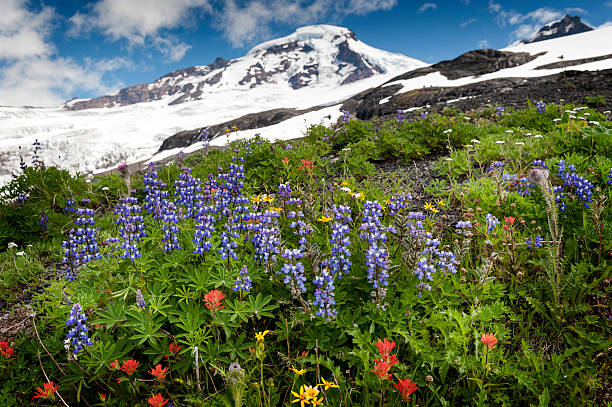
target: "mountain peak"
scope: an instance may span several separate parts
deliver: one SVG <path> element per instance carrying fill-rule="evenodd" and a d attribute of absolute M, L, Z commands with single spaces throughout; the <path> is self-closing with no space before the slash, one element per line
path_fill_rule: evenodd
<path fill-rule="evenodd" d="M 593 30 L 593 28 L 583 23 L 579 16 L 575 16 L 565 15 L 562 19 L 549 23 L 543 27 L 528 40 L 521 41 L 524 43 L 531 43 L 580 33 Z"/>
<path fill-rule="evenodd" d="M 332 43 L 341 40 L 351 39 L 357 41 L 357 38 L 354 32 L 348 28 L 330 25 L 320 24 L 322 25 L 310 25 L 297 28 L 295 32 L 287 36 L 267 41 L 257 45 L 250 50 L 246 55 L 251 55 L 267 49 L 290 43 L 300 42 L 309 43 L 318 40 L 323 40 Z"/>

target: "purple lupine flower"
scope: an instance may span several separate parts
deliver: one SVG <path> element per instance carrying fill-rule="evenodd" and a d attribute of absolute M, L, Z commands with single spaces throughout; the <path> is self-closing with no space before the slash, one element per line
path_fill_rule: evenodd
<path fill-rule="evenodd" d="M 397 110 L 396 113 L 396 119 L 398 124 L 402 124 L 404 122 L 405 118 L 405 111 L 403 110 Z"/>
<path fill-rule="evenodd" d="M 335 318 L 338 312 L 335 308 L 334 289 L 334 276 L 330 273 L 328 268 L 324 267 L 319 275 L 314 278 L 313 282 L 316 288 L 314 294 L 315 298 L 313 301 L 313 305 L 318 306 L 318 310 L 316 311 L 316 315 L 329 321 Z"/>
<path fill-rule="evenodd" d="M 378 307 L 386 295 L 386 287 L 388 283 L 389 254 L 387 250 L 387 238 L 385 230 L 380 221 L 383 215 L 382 208 L 378 201 L 366 201 L 364 205 L 364 210 L 362 216 L 362 223 L 360 227 L 360 238 L 367 241 L 369 245 L 365 255 L 366 259 L 366 265 L 368 272 L 368 280 L 374 289 L 371 293 L 374 301 Z"/>
<path fill-rule="evenodd" d="M 155 162 L 150 162 L 146 173 L 143 179 L 144 186 L 143 191 L 145 194 L 144 203 L 144 207 L 149 214 L 153 214 L 153 219 L 159 219 L 161 216 L 161 208 L 163 199 L 168 197 L 168 192 L 162 189 L 167 185 L 163 181 L 159 180 L 159 176 L 157 172 Z"/>
<path fill-rule="evenodd" d="M 284 280 L 283 281 L 293 296 L 297 296 L 301 294 L 306 292 L 306 288 L 304 284 L 306 278 L 304 275 L 305 271 L 302 262 L 298 262 L 295 264 L 289 264 L 285 263 L 281 268 L 281 272 L 285 274 Z"/>
<path fill-rule="evenodd" d="M 252 280 L 248 274 L 247 266 L 243 265 L 240 272 L 239 276 L 234 283 L 233 291 L 243 291 L 247 293 L 251 291 L 252 285 Z"/>
<path fill-rule="evenodd" d="M 34 147 L 32 159 L 32 165 L 41 169 L 44 169 L 45 167 L 44 163 L 40 157 L 39 153 L 42 149 L 41 144 L 37 138 L 33 144 Z"/>
<path fill-rule="evenodd" d="M 348 274 L 352 263 L 350 259 L 351 255 L 349 248 L 351 243 L 350 238 L 350 230 L 348 224 L 351 220 L 351 212 L 350 207 L 341 205 L 334 205 L 332 209 L 334 216 L 330 238 L 331 248 L 331 256 L 328 261 L 330 271 L 335 277 L 342 278 L 342 274 Z"/>
<path fill-rule="evenodd" d="M 198 254 L 203 255 L 207 252 L 212 248 L 212 244 L 210 240 L 215 230 L 214 224 L 216 219 L 213 215 L 203 214 L 196 218 L 200 221 L 195 225 L 195 229 L 192 241 L 195 243 L 194 254 Z"/>
<path fill-rule="evenodd" d="M 162 201 L 161 212 L 161 217 L 160 219 L 161 223 L 160 230 L 165 233 L 161 240 L 164 242 L 164 247 L 163 252 L 168 252 L 183 249 L 178 238 L 179 228 L 178 224 L 180 219 L 178 215 L 178 211 L 174 203 L 165 199 Z"/>
<path fill-rule="evenodd" d="M 341 121 L 344 123 L 348 123 L 350 120 L 350 112 L 346 110 L 341 110 L 342 115 L 341 117 Z"/>
<path fill-rule="evenodd" d="M 471 230 L 472 226 L 472 222 L 465 220 L 467 221 L 461 221 L 457 222 L 456 226 L 456 232 L 459 234 L 466 236 L 471 236 L 472 234 Z"/>
<path fill-rule="evenodd" d="M 491 233 L 500 223 L 500 222 L 496 217 L 489 213 L 486 215 L 487 225 L 487 233 Z"/>
<path fill-rule="evenodd" d="M 84 264 L 93 260 L 97 260 L 101 258 L 100 251 L 97 242 L 98 229 L 93 227 L 95 223 L 94 216 L 94 209 L 78 208 L 75 212 L 76 216 L 75 223 L 78 227 L 74 232 L 75 238 L 74 236 L 75 241 L 81 245 L 80 254 L 81 263 Z"/>
<path fill-rule="evenodd" d="M 608 176 L 608 180 L 606 184 L 607 185 L 608 185 L 612 184 L 612 167 L 609 171 Z"/>
<path fill-rule="evenodd" d="M 193 218 L 197 212 L 195 203 L 201 198 L 201 180 L 192 176 L 191 173 L 191 169 L 187 167 L 182 167 L 179 179 L 174 182 L 175 188 L 176 203 L 181 206 L 182 210 L 181 218 L 184 219 Z"/>
<path fill-rule="evenodd" d="M 118 247 L 121 251 L 120 257 L 125 259 L 128 258 L 133 262 L 141 256 L 140 250 L 138 244 L 141 239 L 147 236 L 145 229 L 144 220 L 140 214 L 142 209 L 138 204 L 138 199 L 133 197 L 121 198 L 119 203 L 115 209 L 115 214 L 119 214 L 119 218 L 114 223 L 120 225 L 119 232 L 122 242 Z"/>
<path fill-rule="evenodd" d="M 39 216 L 38 223 L 42 231 L 47 231 L 48 229 L 48 225 L 49 219 L 47 216 L 45 211 L 41 211 L 39 214 Z"/>
<path fill-rule="evenodd" d="M 544 161 L 542 160 L 534 160 L 532 163 L 533 166 L 544 168 L 548 168 Z"/>
<path fill-rule="evenodd" d="M 536 103 L 536 105 L 537 113 L 544 114 L 546 110 L 546 103 L 542 102 L 544 101 L 540 101 Z"/>
<path fill-rule="evenodd" d="M 79 245 L 74 236 L 74 229 L 70 229 L 68 240 L 62 241 L 62 246 L 64 249 L 64 254 L 62 259 L 62 263 L 66 268 L 66 279 L 70 282 L 76 278 L 76 273 L 81 264 L 79 248 Z"/>
<path fill-rule="evenodd" d="M 89 329 L 84 322 L 88 319 L 83 312 L 82 307 L 78 302 L 73 305 L 67 321 L 64 323 L 70 328 L 66 336 L 66 340 L 69 340 L 74 347 L 73 353 L 75 354 L 79 353 L 83 346 L 88 346 L 93 344 L 87 333 Z"/>
<path fill-rule="evenodd" d="M 428 112 L 424 111 L 420 113 L 420 118 L 423 119 L 424 119 L 428 117 Z"/>
<path fill-rule="evenodd" d="M 207 128 L 202 128 L 198 137 L 198 141 L 201 141 L 203 144 L 203 148 L 207 149 L 209 147 L 211 139 L 211 136 Z"/>
<path fill-rule="evenodd" d="M 76 210 L 76 204 L 75 200 L 71 198 L 67 198 L 66 202 L 64 206 L 64 212 L 67 213 L 74 213 Z"/>
<path fill-rule="evenodd" d="M 267 210 L 263 213 L 253 215 L 260 221 L 254 224 L 252 229 L 255 233 L 251 239 L 255 250 L 254 258 L 257 262 L 272 264 L 276 262 L 276 255 L 280 253 L 280 231 L 278 225 L 278 212 Z"/>
<path fill-rule="evenodd" d="M 505 112 L 505 108 L 503 106 L 499 106 L 494 110 L 496 110 L 495 114 L 498 116 L 500 116 L 504 114 Z"/>
<path fill-rule="evenodd" d="M 532 248 L 541 247 L 543 246 L 543 239 L 540 235 L 536 235 L 536 236 L 533 241 L 531 238 L 526 238 L 525 241 L 528 248 Z"/>
<path fill-rule="evenodd" d="M 146 306 L 146 302 L 143 296 L 142 295 L 141 290 L 137 290 L 136 293 L 136 304 L 140 309 L 144 309 Z"/>
<path fill-rule="evenodd" d="M 445 251 L 439 250 L 440 242 L 438 239 L 433 239 L 429 233 L 425 241 L 425 247 L 420 254 L 420 258 L 417 263 L 414 273 L 420 281 L 417 287 L 419 291 L 419 298 L 423 290 L 431 291 L 431 286 L 425 281 L 433 281 L 433 275 L 437 272 L 447 272 L 456 273 L 456 265 L 459 264 L 454 253 Z"/>
<path fill-rule="evenodd" d="M 388 213 L 389 216 L 394 216 L 403 212 L 403 211 L 407 206 L 407 201 L 411 200 L 413 199 L 412 194 L 405 192 L 404 193 L 396 194 L 392 196 L 386 201 L 387 205 Z"/>
<path fill-rule="evenodd" d="M 583 177 L 577 174 L 574 165 L 570 164 L 566 167 L 564 159 L 559 161 L 558 168 L 558 176 L 563 182 L 563 186 L 573 189 L 573 191 L 582 201 L 585 208 L 589 208 L 589 203 L 591 202 L 592 190 L 594 188 L 593 184 Z M 559 208 L 563 211 L 566 209 L 564 204 L 563 209 Z"/>

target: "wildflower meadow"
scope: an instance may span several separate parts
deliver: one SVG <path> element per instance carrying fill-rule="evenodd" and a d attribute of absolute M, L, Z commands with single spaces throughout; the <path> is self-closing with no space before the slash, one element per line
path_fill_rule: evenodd
<path fill-rule="evenodd" d="M 261 138 L 239 139 L 239 128 L 228 128 L 226 149 L 209 148 L 209 134 L 203 128 L 200 152 L 136 168 L 124 164 L 107 175 L 92 177 L 44 165 L 44 144 L 36 142 L 14 179 L 0 190 L 0 333 L 0 406 L 8 406 L 462 406 L 594 406 L 612 403 L 610 370 L 612 343 L 611 260 L 612 124 L 609 111 L 540 101 L 520 111 L 504 105 L 463 113 L 450 108 L 440 113 L 420 111 L 413 117 L 400 109 L 396 116 L 362 121 L 345 111 L 334 127 L 311 126 L 303 138 L 272 143 Z"/>

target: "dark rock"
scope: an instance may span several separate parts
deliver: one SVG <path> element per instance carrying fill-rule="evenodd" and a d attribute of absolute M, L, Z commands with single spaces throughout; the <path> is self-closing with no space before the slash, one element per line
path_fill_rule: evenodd
<path fill-rule="evenodd" d="M 265 127 L 279 123 L 292 117 L 300 115 L 323 108 L 325 106 L 319 106 L 308 109 L 299 110 L 288 108 L 275 109 L 257 113 L 248 114 L 233 120 L 192 130 L 187 130 L 176 133 L 165 140 L 159 150 L 159 152 L 175 148 L 180 148 L 189 146 L 199 141 L 199 136 L 202 129 L 207 127 L 212 139 L 223 135 L 225 129 L 235 126 L 242 130 L 255 129 Z"/>
<path fill-rule="evenodd" d="M 337 73 L 347 64 L 353 65 L 355 68 L 349 76 L 343 80 L 342 85 L 354 82 L 358 80 L 367 78 L 374 75 L 373 69 L 369 66 L 361 55 L 349 48 L 347 41 L 344 41 L 337 45 L 338 49 L 338 53 L 335 58 L 334 63 L 338 65 Z M 376 72 L 382 72 L 381 68 L 377 67 Z"/>
<path fill-rule="evenodd" d="M 520 107 L 527 107 L 528 100 L 535 101 L 555 102 L 562 98 L 568 103 L 584 103 L 585 97 L 600 93 L 608 104 L 612 101 L 612 69 L 599 71 L 568 71 L 564 73 L 532 78 L 500 78 L 454 87 L 431 87 L 412 90 L 404 93 L 394 94 L 400 85 L 384 85 L 361 93 L 345 101 L 342 108 L 355 114 L 357 118 L 366 120 L 376 116 L 380 117 L 395 114 L 397 110 L 430 105 L 434 106 L 428 111 L 440 111 L 447 107 L 454 106 L 464 111 L 481 108 L 491 104 Z M 379 101 L 393 94 L 387 103 L 380 104 Z M 461 98 L 467 98 L 450 103 L 446 103 Z"/>
<path fill-rule="evenodd" d="M 560 62 L 551 63 L 539 66 L 534 69 L 552 69 L 561 68 L 583 64 L 593 62 L 604 60 L 612 58 L 612 54 L 608 54 L 606 55 L 582 59 L 559 61 Z"/>

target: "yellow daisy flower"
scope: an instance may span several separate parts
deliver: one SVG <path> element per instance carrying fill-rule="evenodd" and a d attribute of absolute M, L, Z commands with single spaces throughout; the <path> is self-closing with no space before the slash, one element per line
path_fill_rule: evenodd
<path fill-rule="evenodd" d="M 318 396 L 319 392 L 319 391 L 316 387 L 309 386 L 305 386 L 304 389 L 305 392 L 308 400 L 310 400 L 314 399 Z"/>
<path fill-rule="evenodd" d="M 322 216 L 321 217 L 316 220 L 318 221 L 327 223 L 325 222 L 328 222 L 332 220 L 332 218 L 330 217 L 328 217 L 324 215 Z"/>
<path fill-rule="evenodd" d="M 308 371 L 305 369 L 299 369 L 299 370 L 292 366 L 288 369 L 290 370 L 299 376 L 300 376 L 306 373 Z"/>
<path fill-rule="evenodd" d="M 317 385 L 320 386 L 324 386 L 324 390 L 326 391 L 330 388 L 339 388 L 339 386 L 333 382 L 327 381 L 326 380 L 322 378 L 323 383 Z"/>
<path fill-rule="evenodd" d="M 260 203 L 261 201 L 261 197 L 260 195 L 256 195 L 258 196 L 251 197 L 251 201 L 254 203 Z"/>
<path fill-rule="evenodd" d="M 271 331 L 268 330 L 266 330 L 262 332 L 257 332 L 255 335 L 255 339 L 256 337 L 257 341 L 263 341 L 266 334 L 267 334 Z"/>
<path fill-rule="evenodd" d="M 290 403 L 300 403 L 300 407 L 304 407 L 306 404 L 310 404 L 310 402 L 307 397 L 308 397 L 306 393 L 304 391 L 304 385 L 302 385 L 299 393 L 292 391 L 291 390 L 291 394 L 297 398 Z"/>
<path fill-rule="evenodd" d="M 311 400 L 310 401 L 313 406 L 322 406 L 323 404 L 323 398 L 321 398 L 317 399 L 316 397 Z"/>

